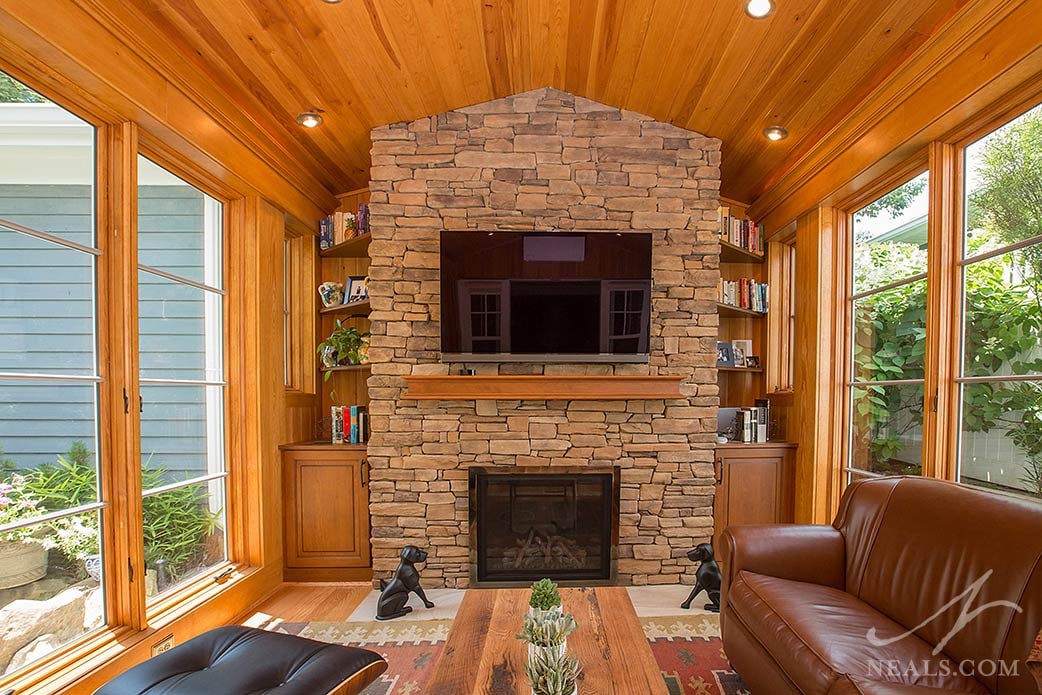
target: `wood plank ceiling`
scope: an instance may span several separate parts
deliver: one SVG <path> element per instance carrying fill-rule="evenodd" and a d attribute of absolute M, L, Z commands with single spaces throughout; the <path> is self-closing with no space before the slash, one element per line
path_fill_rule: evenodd
<path fill-rule="evenodd" d="M 278 147 L 296 157 L 335 194 L 368 185 L 370 127 L 420 117 L 548 85 L 723 139 L 722 194 L 750 203 L 958 10 L 967 0 L 777 0 L 778 10 L 765 21 L 746 17 L 742 0 L 351 0 L 335 4 L 312 0 L 80 0 L 150 45 L 156 60 L 193 65 L 193 73 L 209 79 L 260 126 Z M 297 113 L 316 108 L 324 111 L 325 126 L 307 131 L 294 124 Z M 766 142 L 761 130 L 774 123 L 788 128 L 791 137 L 781 143 Z"/>

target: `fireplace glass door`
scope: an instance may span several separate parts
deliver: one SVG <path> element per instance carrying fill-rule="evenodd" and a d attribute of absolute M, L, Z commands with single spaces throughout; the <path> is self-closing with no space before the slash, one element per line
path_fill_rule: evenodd
<path fill-rule="evenodd" d="M 473 502 L 472 519 L 475 524 L 477 579 L 482 582 L 531 581 L 546 577 L 558 580 L 608 580 L 611 575 L 611 556 L 615 510 L 613 473 L 555 474 L 491 474 L 472 468 Z"/>

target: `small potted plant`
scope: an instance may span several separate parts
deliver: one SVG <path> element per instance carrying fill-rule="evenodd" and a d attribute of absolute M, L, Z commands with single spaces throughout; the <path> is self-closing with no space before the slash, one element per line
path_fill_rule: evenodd
<path fill-rule="evenodd" d="M 40 529 L 32 527 L 20 527 L 0 533 L 0 589 L 17 587 L 43 578 L 47 571 L 47 548 L 39 537 Z M 0 481 L 0 526 L 28 520 L 40 516 L 45 512 L 27 486 L 27 476 L 12 474 L 9 479 Z"/>
<path fill-rule="evenodd" d="M 564 614 L 551 610 L 535 615 L 525 615 L 521 633 L 517 634 L 517 638 L 528 643 L 529 657 L 539 650 L 549 650 L 563 654 L 566 649 L 568 635 L 575 631 L 578 626 L 572 614 Z"/>
<path fill-rule="evenodd" d="M 361 364 L 367 344 L 366 339 L 370 336 L 369 332 L 360 332 L 357 328 L 344 326 L 341 320 L 337 320 L 334 328 L 329 337 L 318 345 L 317 350 L 321 356 L 323 364 L 327 369 L 335 366 L 347 364 Z M 327 371 L 323 377 L 327 380 L 331 377 L 331 372 Z"/>
<path fill-rule="evenodd" d="M 577 659 L 567 656 L 563 651 L 559 652 L 555 650 L 538 650 L 530 656 L 526 666 L 526 672 L 532 688 L 533 695 L 577 695 L 577 681 L 581 673 L 581 668 Z"/>
<path fill-rule="evenodd" d="M 538 616 L 549 611 L 561 612 L 561 601 L 557 586 L 551 579 L 545 578 L 534 583 L 531 587 L 531 594 L 529 603 L 530 607 L 529 615 Z"/>

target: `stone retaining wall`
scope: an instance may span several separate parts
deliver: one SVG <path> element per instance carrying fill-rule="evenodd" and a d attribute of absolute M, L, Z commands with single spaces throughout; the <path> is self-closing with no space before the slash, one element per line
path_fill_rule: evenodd
<path fill-rule="evenodd" d="M 372 131 L 370 290 L 372 333 L 369 390 L 372 434 L 368 449 L 375 577 L 389 577 L 404 543 L 426 546 L 430 553 L 423 575 L 425 586 L 467 587 L 469 581 L 468 466 L 495 466 L 618 465 L 622 467 L 618 580 L 625 585 L 693 581 L 693 569 L 684 552 L 712 536 L 713 464 L 718 389 L 715 369 L 719 248 L 715 234 L 719 188 L 720 141 L 552 89 L 541 89 L 411 122 L 379 127 Z M 402 398 L 407 374 L 452 374 L 465 365 L 440 362 L 439 235 L 442 230 L 581 230 L 653 233 L 653 281 L 649 364 L 476 364 L 480 374 L 643 374 L 684 376 L 683 399 L 663 401 L 412 401 Z"/>

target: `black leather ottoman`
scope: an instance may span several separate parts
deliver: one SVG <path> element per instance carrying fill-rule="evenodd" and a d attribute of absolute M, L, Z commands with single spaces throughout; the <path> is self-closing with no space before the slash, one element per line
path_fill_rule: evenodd
<path fill-rule="evenodd" d="M 249 695 L 276 692 L 280 695 L 355 695 L 375 680 L 388 666 L 381 656 L 369 650 L 324 643 L 295 636 L 239 626 L 224 626 L 207 632 L 128 670 L 96 691 L 95 695 Z"/>

